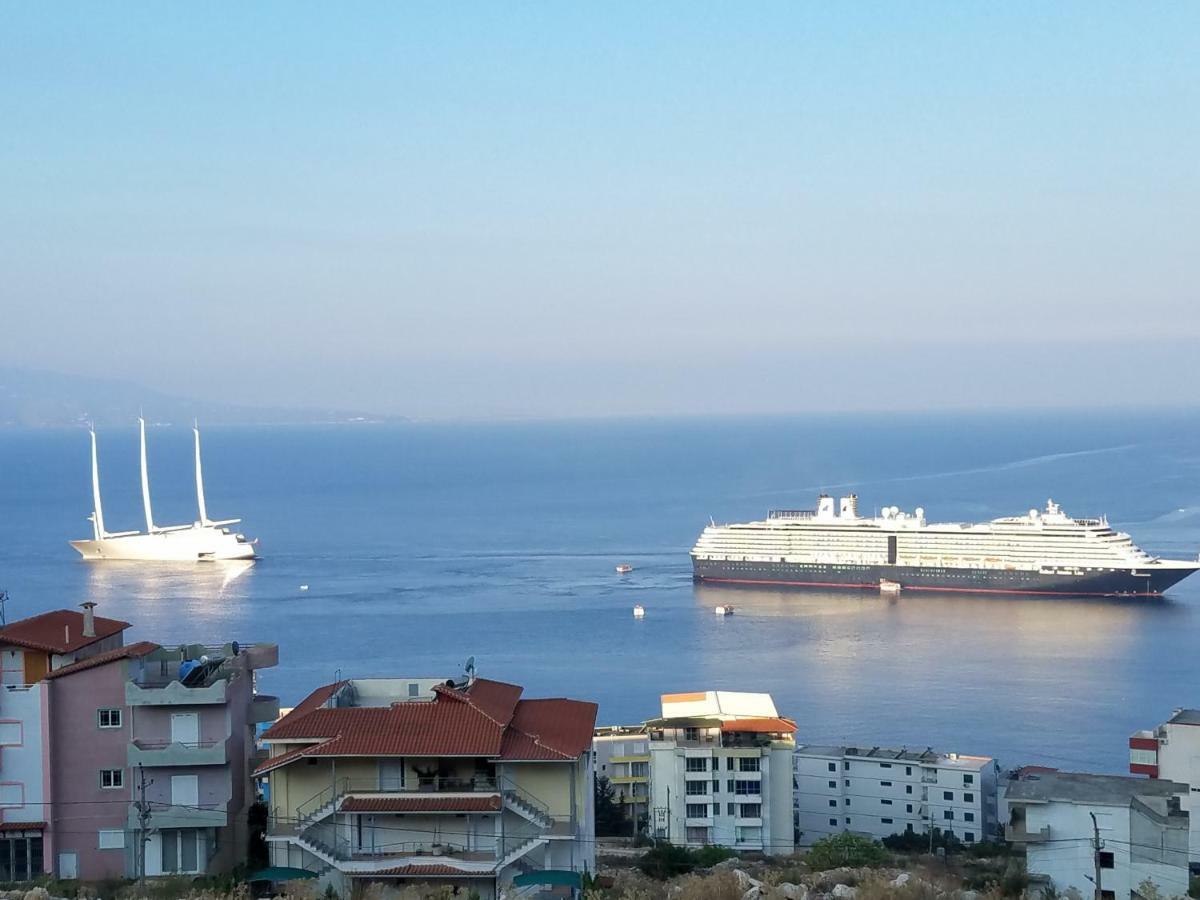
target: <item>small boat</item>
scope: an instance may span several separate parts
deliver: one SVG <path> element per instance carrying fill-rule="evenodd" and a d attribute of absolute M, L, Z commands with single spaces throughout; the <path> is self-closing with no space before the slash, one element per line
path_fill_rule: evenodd
<path fill-rule="evenodd" d="M 719 605 L 714 608 L 714 613 L 718 616 L 728 616 L 734 614 L 735 610 L 735 607 L 731 605 Z"/>
<path fill-rule="evenodd" d="M 898 593 L 901 591 L 901 587 L 900 583 L 886 579 L 881 578 L 879 582 L 879 589 L 881 593 Z"/>
<path fill-rule="evenodd" d="M 645 610 L 642 605 L 638 604 L 633 607 L 633 616 L 636 618 L 643 618 L 645 615 Z"/>
<path fill-rule="evenodd" d="M 623 575 L 632 572 L 634 567 L 628 564 L 620 564 L 615 567 L 615 571 L 619 574 Z"/>

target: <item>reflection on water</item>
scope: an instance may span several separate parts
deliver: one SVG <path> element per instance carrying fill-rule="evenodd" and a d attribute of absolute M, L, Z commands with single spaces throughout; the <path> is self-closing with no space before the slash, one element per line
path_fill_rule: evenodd
<path fill-rule="evenodd" d="M 77 563 L 87 568 L 86 589 L 88 599 L 98 604 L 100 610 L 110 611 L 136 609 L 136 624 L 157 635 L 163 634 L 162 625 L 171 639 L 186 629 L 171 627 L 173 623 L 187 621 L 195 632 L 224 622 L 229 618 L 228 607 L 245 601 L 252 595 L 255 563 L 251 559 L 184 564 L 110 560 L 112 561 Z"/>
<path fill-rule="evenodd" d="M 714 620 L 699 631 L 697 652 L 707 660 L 714 678 L 729 672 L 739 655 L 757 683 L 775 682 L 779 703 L 811 727 L 802 729 L 802 740 L 859 743 L 956 744 L 945 749 L 1011 756 L 1014 749 L 1063 765 L 1112 767 L 1123 747 L 1089 748 L 1073 736 L 1093 734 L 1099 720 L 1131 723 L 1154 717 L 1163 703 L 1146 671 L 1164 664 L 1175 622 L 1190 621 L 1190 610 L 1167 599 L 1082 599 L 940 593 L 883 597 L 877 591 L 785 590 L 694 585 L 693 598 L 698 612 Z M 735 616 L 723 619 L 711 614 L 714 606 L 731 603 L 737 607 Z"/>

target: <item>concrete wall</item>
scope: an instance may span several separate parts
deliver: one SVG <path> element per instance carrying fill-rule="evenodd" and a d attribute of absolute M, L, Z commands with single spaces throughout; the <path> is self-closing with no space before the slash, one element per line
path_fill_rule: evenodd
<path fill-rule="evenodd" d="M 43 703 L 41 685 L 31 687 L 5 686 L 0 690 L 0 721 L 3 725 L 3 738 L 0 742 L 0 808 L 4 822 L 40 822 L 46 820 L 47 809 L 44 803 L 44 758 L 45 746 L 42 722 Z"/>

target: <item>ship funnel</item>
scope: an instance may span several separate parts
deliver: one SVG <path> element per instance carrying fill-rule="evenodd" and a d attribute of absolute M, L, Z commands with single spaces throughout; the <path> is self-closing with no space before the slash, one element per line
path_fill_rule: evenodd
<path fill-rule="evenodd" d="M 833 498 L 822 494 L 818 499 L 817 516 L 823 518 L 832 518 L 835 514 Z"/>
<path fill-rule="evenodd" d="M 856 493 L 840 499 L 840 517 L 844 518 L 853 519 L 858 518 L 857 501 L 858 499 Z"/>

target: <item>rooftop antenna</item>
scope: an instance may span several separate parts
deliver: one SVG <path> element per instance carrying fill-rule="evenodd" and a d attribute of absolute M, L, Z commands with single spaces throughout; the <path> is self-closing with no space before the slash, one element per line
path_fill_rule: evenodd
<path fill-rule="evenodd" d="M 6 619 L 6 604 L 8 600 L 8 592 L 4 590 L 0 590 L 0 626 L 4 626 L 7 624 Z"/>
<path fill-rule="evenodd" d="M 474 682 L 476 669 L 475 658 L 472 654 L 467 660 L 464 667 L 466 686 L 470 686 Z"/>

